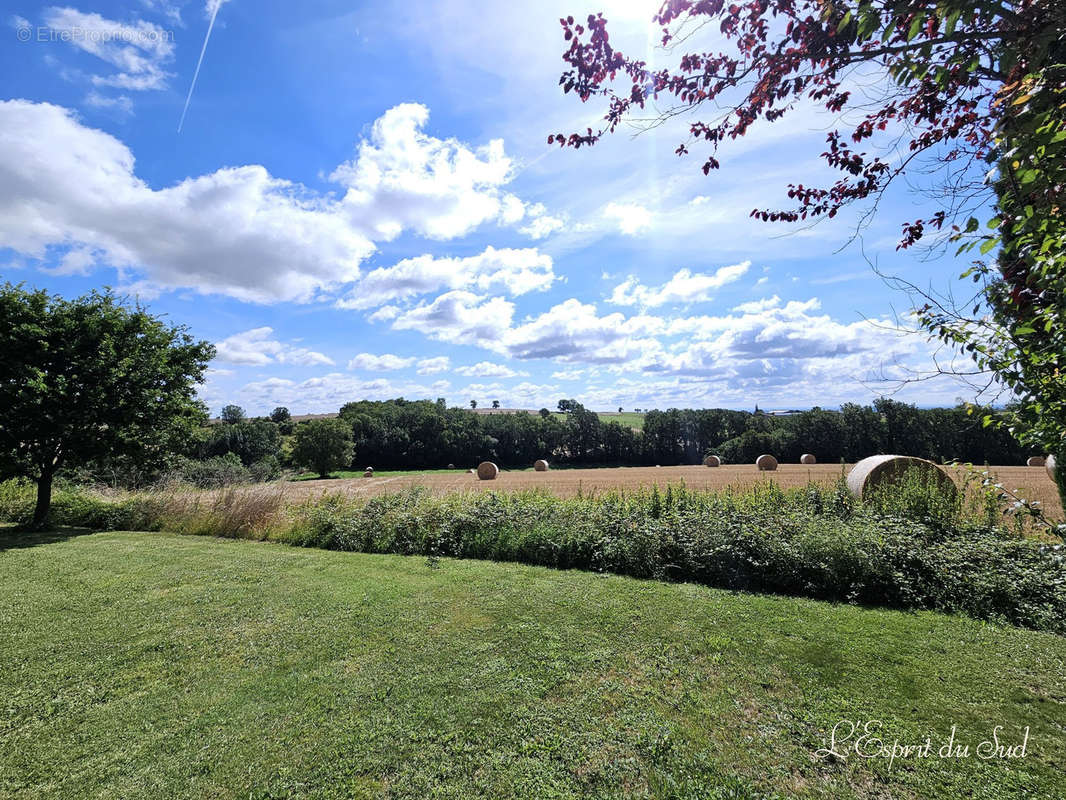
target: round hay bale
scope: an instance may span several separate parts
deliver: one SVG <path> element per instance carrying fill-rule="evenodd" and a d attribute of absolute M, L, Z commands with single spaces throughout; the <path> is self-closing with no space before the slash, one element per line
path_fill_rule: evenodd
<path fill-rule="evenodd" d="M 801 456 L 800 463 L 806 465 L 812 465 L 817 463 L 816 457 L 812 454 L 807 453 Z"/>
<path fill-rule="evenodd" d="M 1048 474 L 1052 481 L 1056 481 L 1056 473 L 1057 467 L 1056 460 L 1054 455 L 1049 455 L 1045 461 L 1045 466 Z"/>
<path fill-rule="evenodd" d="M 373 477 L 375 472 L 371 469 L 367 469 L 364 473 L 363 477 Z"/>
<path fill-rule="evenodd" d="M 1039 467 L 1046 466 L 1046 461 L 1044 457 L 1040 456 L 1033 456 L 1027 459 L 1027 466 L 1032 467 Z"/>
<path fill-rule="evenodd" d="M 534 462 L 534 470 L 538 472 L 543 472 L 549 470 L 549 464 L 545 459 L 540 459 Z"/>
<path fill-rule="evenodd" d="M 717 467 L 721 466 L 721 458 L 716 455 L 708 455 L 703 462 L 706 467 Z"/>
<path fill-rule="evenodd" d="M 897 484 L 908 470 L 919 469 L 932 476 L 946 493 L 952 495 L 957 494 L 957 487 L 946 471 L 932 461 L 916 457 L 895 455 L 878 455 L 865 458 L 855 464 L 847 477 L 847 485 L 852 494 L 861 499 L 865 493 L 878 488 Z"/>
<path fill-rule="evenodd" d="M 764 454 L 759 456 L 755 463 L 759 471 L 775 471 L 778 466 L 778 460 L 772 455 L 768 454 Z"/>
<path fill-rule="evenodd" d="M 471 468 L 469 470 L 468 468 L 467 474 L 471 474 L 472 475 L 476 474 L 477 471 L 475 469 Z"/>
<path fill-rule="evenodd" d="M 447 469 L 452 470 L 453 470 L 456 468 L 454 464 L 453 463 L 449 463 L 447 466 Z"/>
<path fill-rule="evenodd" d="M 374 472 L 374 468 L 370 466 L 365 467 L 365 472 L 369 473 L 373 473 Z"/>
<path fill-rule="evenodd" d="M 499 473 L 499 468 L 494 463 L 486 461 L 479 464 L 476 473 L 480 481 L 481 480 L 495 480 Z"/>

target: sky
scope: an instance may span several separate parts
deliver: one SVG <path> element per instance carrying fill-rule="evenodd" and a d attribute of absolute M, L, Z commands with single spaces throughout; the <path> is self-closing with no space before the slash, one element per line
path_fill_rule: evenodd
<path fill-rule="evenodd" d="M 922 216 L 924 198 L 902 185 L 885 198 L 872 222 L 855 237 L 858 212 L 806 228 L 753 221 L 753 207 L 787 207 L 786 184 L 826 185 L 835 177 L 818 158 L 833 120 L 808 107 L 723 148 L 721 170 L 702 175 L 704 149 L 676 157 L 689 116 L 650 130 L 633 124 L 588 150 L 548 147 L 547 135 L 594 127 L 604 108 L 563 94 L 561 16 L 605 12 L 615 47 L 659 65 L 677 56 L 657 48 L 656 0 L 546 0 L 536 3 L 409 0 L 403 3 L 138 0 L 51 5 L 11 0 L 0 33 L 0 277 L 73 297 L 109 285 L 218 347 L 201 395 L 213 413 L 233 402 L 258 415 L 284 405 L 294 413 L 327 413 L 352 400 L 400 397 L 535 409 L 572 397 L 597 410 L 702 407 L 785 409 L 870 401 L 882 393 L 923 406 L 952 404 L 974 392 L 950 379 L 903 382 L 947 357 L 908 328 L 910 299 L 881 280 L 873 269 L 942 291 L 956 291 L 961 262 L 895 249 L 901 222 Z"/>

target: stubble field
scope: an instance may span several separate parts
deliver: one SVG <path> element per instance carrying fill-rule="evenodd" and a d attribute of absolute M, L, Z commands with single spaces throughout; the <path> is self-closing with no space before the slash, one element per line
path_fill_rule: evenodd
<path fill-rule="evenodd" d="M 821 464 L 815 465 L 781 464 L 775 472 L 761 472 L 752 464 L 708 468 L 703 466 L 640 467 L 552 470 L 540 473 L 529 470 L 501 471 L 497 479 L 483 482 L 474 475 L 449 472 L 391 475 L 383 472 L 371 478 L 311 480 L 285 484 L 285 494 L 294 499 L 304 499 L 325 493 L 340 492 L 353 495 L 372 496 L 422 486 L 437 495 L 457 491 L 514 491 L 542 489 L 561 497 L 623 489 L 636 490 L 645 487 L 684 484 L 687 488 L 708 490 L 745 489 L 759 482 L 774 482 L 784 489 L 801 487 L 813 483 L 831 486 L 842 474 L 841 464 Z M 1004 487 L 1031 501 L 1040 501 L 1051 518 L 1062 519 L 1063 512 L 1055 487 L 1043 467 L 995 466 L 988 469 Z M 966 483 L 965 468 L 948 468 L 958 483 Z M 845 475 L 853 465 L 843 466 Z"/>

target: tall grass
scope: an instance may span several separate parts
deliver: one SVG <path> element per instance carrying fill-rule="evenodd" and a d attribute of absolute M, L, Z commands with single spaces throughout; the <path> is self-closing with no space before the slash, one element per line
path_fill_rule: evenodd
<path fill-rule="evenodd" d="M 107 497 L 66 487 L 56 494 L 54 513 L 56 523 L 107 529 L 167 530 L 181 533 L 275 540 L 299 546 L 363 552 L 512 561 L 564 569 L 576 568 L 663 580 L 696 582 L 731 589 L 774 592 L 845 602 L 962 612 L 980 618 L 1066 633 L 1066 563 L 1054 548 L 1031 541 L 992 521 L 980 501 L 946 494 L 917 476 L 891 492 L 877 493 L 865 503 L 856 502 L 841 483 L 786 491 L 770 482 L 743 490 L 695 491 L 679 486 L 586 494 L 564 499 L 537 491 L 509 493 L 475 492 L 436 496 L 418 488 L 370 498 L 333 494 L 288 504 L 280 488 L 267 486 L 206 492 L 168 490 Z M 0 512 L 9 520 L 25 519 L 32 510 L 32 486 L 0 483 Z"/>

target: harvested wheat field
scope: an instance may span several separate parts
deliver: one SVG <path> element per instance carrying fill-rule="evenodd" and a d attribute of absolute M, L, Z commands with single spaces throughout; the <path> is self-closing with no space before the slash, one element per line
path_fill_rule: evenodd
<path fill-rule="evenodd" d="M 354 495 L 371 496 L 397 491 L 414 486 L 422 486 L 437 494 L 455 491 L 506 491 L 543 489 L 562 497 L 613 490 L 682 484 L 691 489 L 744 488 L 756 483 L 772 482 L 784 488 L 797 488 L 813 483 L 831 486 L 843 472 L 840 464 L 803 465 L 783 463 L 773 472 L 760 472 L 754 464 L 726 465 L 713 469 L 702 466 L 640 467 L 585 469 L 558 469 L 546 472 L 501 470 L 494 481 L 480 481 L 476 475 L 432 472 L 391 477 L 383 475 L 369 479 L 356 478 L 302 481 L 284 484 L 286 495 L 300 499 L 325 493 L 341 492 Z M 1008 490 L 1020 490 L 1021 497 L 1042 502 L 1051 516 L 1062 519 L 1063 514 L 1054 485 L 1043 467 L 1008 466 L 988 468 Z M 957 482 L 962 483 L 964 479 L 963 469 L 951 470 Z"/>

